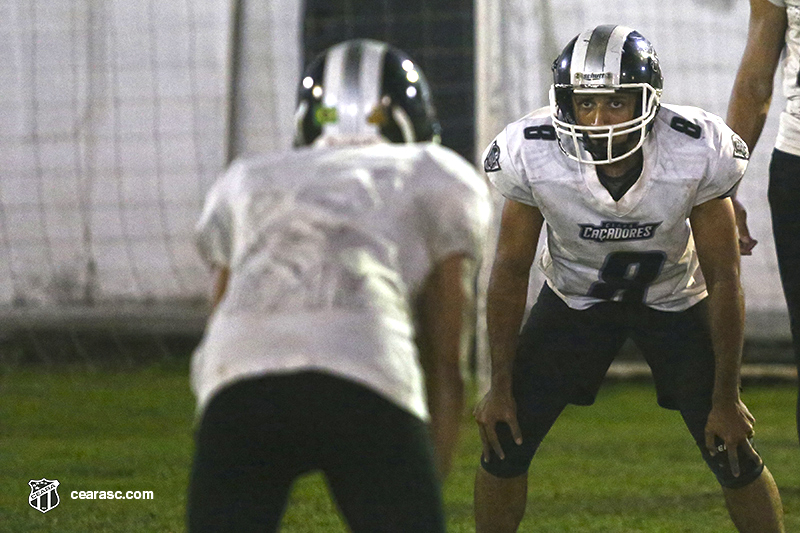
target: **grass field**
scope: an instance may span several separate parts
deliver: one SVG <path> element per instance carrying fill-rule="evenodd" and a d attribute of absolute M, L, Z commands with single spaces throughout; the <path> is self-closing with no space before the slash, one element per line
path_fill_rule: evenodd
<path fill-rule="evenodd" d="M 124 370 L 87 370 L 83 368 L 4 368 L 0 377 L 0 532 L 182 532 L 185 494 L 192 449 L 193 400 L 189 391 L 185 361 Z M 541 447 L 531 472 L 528 510 L 521 532 L 733 532 L 716 485 L 676 414 L 658 408 L 648 382 L 609 382 L 594 407 L 568 409 Z M 787 530 L 800 532 L 800 453 L 793 424 L 795 387 L 789 384 L 755 385 L 746 386 L 744 398 L 757 418 L 757 444 L 783 492 Z M 449 532 L 472 532 L 472 482 L 480 447 L 473 424 L 465 413 L 460 451 L 445 489 Z M 320 476 L 310 476 L 297 482 L 282 532 L 346 532 L 329 499 Z M 59 479 L 60 505 L 44 515 L 28 505 L 29 479 Z M 154 491 L 153 500 L 72 500 L 69 493 L 76 491 Z"/>

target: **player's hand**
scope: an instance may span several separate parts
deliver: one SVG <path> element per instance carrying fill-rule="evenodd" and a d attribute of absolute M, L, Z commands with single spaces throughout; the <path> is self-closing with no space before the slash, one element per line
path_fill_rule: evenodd
<path fill-rule="evenodd" d="M 712 457 L 720 453 L 726 453 L 733 476 L 738 477 L 740 473 L 738 450 L 742 450 L 747 455 L 753 458 L 757 463 L 761 463 L 761 458 L 752 446 L 751 440 L 754 434 L 754 427 L 755 419 L 746 406 L 741 400 L 724 405 L 714 405 L 708 417 L 705 429 L 705 444 Z"/>
<path fill-rule="evenodd" d="M 747 223 L 747 211 L 741 202 L 737 198 L 732 198 L 737 228 L 738 230 L 740 254 L 744 256 L 752 255 L 753 248 L 757 245 L 758 241 L 752 238 Z"/>
<path fill-rule="evenodd" d="M 516 414 L 516 404 L 510 392 L 499 392 L 491 389 L 476 406 L 473 411 L 473 415 L 478 425 L 482 444 L 484 461 L 489 462 L 491 455 L 491 449 L 502 460 L 505 456 L 496 433 L 496 425 L 501 422 L 509 425 L 513 439 L 519 446 L 522 442 L 522 437 Z"/>

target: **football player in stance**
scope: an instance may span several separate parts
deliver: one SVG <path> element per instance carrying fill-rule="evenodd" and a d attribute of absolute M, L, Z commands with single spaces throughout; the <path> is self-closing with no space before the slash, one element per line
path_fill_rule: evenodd
<path fill-rule="evenodd" d="M 464 158 L 437 144 L 439 130 L 426 82 L 417 65 L 402 52 L 377 41 L 353 40 L 331 47 L 309 66 L 299 86 L 296 149 L 236 162 L 209 192 L 198 226 L 199 251 L 217 273 L 215 309 L 192 362 L 192 386 L 197 397 L 199 421 L 188 502 L 189 531 L 276 531 L 294 480 L 305 472 L 322 471 L 349 528 L 357 532 L 444 532 L 439 479 L 447 473 L 464 403 L 460 363 L 469 345 L 474 316 L 474 282 L 492 209 L 486 181 Z"/>
<path fill-rule="evenodd" d="M 735 82 L 729 104 L 726 121 L 743 139 L 752 150 L 760 137 L 771 103 L 774 76 L 782 53 L 786 49 L 783 88 L 787 101 L 786 107 L 780 118 L 779 131 L 772 154 L 769 172 L 768 198 L 771 210 L 772 227 L 780 275 L 789 314 L 796 364 L 800 369 L 800 99 L 800 0 L 751 0 L 748 39 Z M 746 212 L 740 204 L 736 203 L 740 233 L 746 236 L 746 247 L 743 252 L 748 254 L 757 241 L 751 238 L 746 223 Z M 798 388 L 797 427 L 800 440 L 800 388 Z"/>
<path fill-rule="evenodd" d="M 721 484 L 730 515 L 740 531 L 783 531 L 782 505 L 774 481 L 752 445 L 754 419 L 739 397 L 739 376 L 743 339 L 743 301 L 739 278 L 739 248 L 730 195 L 745 170 L 749 151 L 739 137 L 718 117 L 696 108 L 661 104 L 662 73 L 652 44 L 632 28 L 604 24 L 575 36 L 554 62 L 550 105 L 506 126 L 485 151 L 484 170 L 505 198 L 498 245 L 489 284 L 487 316 L 492 365 L 491 389 L 474 410 L 484 446 L 475 489 L 477 532 L 515 531 L 525 513 L 528 467 L 540 443 L 567 404 L 591 405 L 610 363 L 628 337 L 637 344 L 651 368 L 660 406 L 679 411 L 705 460 Z M 531 267 L 542 227 L 546 238 L 539 264 L 547 279 L 520 333 Z"/>

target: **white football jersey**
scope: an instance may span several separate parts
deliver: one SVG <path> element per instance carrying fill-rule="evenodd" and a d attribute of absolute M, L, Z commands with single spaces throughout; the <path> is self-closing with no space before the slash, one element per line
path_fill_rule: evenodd
<path fill-rule="evenodd" d="M 211 265 L 230 267 L 231 274 L 225 296 L 214 313 L 192 361 L 192 382 L 200 412 L 215 392 L 237 380 L 260 375 L 307 370 L 324 371 L 365 385 L 424 420 L 428 416 L 411 311 L 412 303 L 433 266 L 451 254 L 463 252 L 479 261 L 489 223 L 491 206 L 486 182 L 469 163 L 452 151 L 434 144 L 406 145 L 379 143 L 356 147 L 302 148 L 277 155 L 236 162 L 209 192 L 197 229 L 198 250 Z"/>
<path fill-rule="evenodd" d="M 640 301 L 655 309 L 669 311 L 686 309 L 707 295 L 688 220 L 693 207 L 728 193 L 740 179 L 746 167 L 748 155 L 746 144 L 718 117 L 694 107 L 662 105 L 643 148 L 644 158 L 641 176 L 619 201 L 615 201 L 599 180 L 594 166 L 573 161 L 561 152 L 551 121 L 549 108 L 543 108 L 509 125 L 497 136 L 484 153 L 484 169 L 492 182 L 506 198 L 539 208 L 546 221 L 546 241 L 538 263 L 551 287 L 571 308 L 584 309 L 603 300 Z"/>
<path fill-rule="evenodd" d="M 787 19 L 787 27 L 785 35 L 786 51 L 783 61 L 783 93 L 787 100 L 785 110 L 780 114 L 779 131 L 776 141 L 776 148 L 785 152 L 800 156 L 800 0 L 769 0 L 775 5 L 786 9 Z"/>

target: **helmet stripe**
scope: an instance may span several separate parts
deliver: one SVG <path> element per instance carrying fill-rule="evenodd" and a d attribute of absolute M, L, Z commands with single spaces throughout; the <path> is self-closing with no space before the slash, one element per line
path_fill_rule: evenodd
<path fill-rule="evenodd" d="M 603 25 L 595 28 L 587 45 L 587 49 L 584 67 L 584 73 L 599 74 L 603 74 L 610 71 L 613 66 L 605 64 L 606 51 L 615 26 L 609 25 Z M 605 78 L 601 78 L 593 81 L 599 83 L 607 83 Z M 618 80 L 619 63 L 617 64 L 616 68 Z"/>
<path fill-rule="evenodd" d="M 382 93 L 383 71 L 385 56 L 388 46 L 384 43 L 373 41 L 364 41 L 362 46 L 362 60 L 360 72 L 360 84 L 362 92 L 362 105 L 367 107 L 363 110 L 366 118 L 372 112 L 373 108 L 378 102 Z"/>
<path fill-rule="evenodd" d="M 624 26 L 616 26 L 609 37 L 605 51 L 604 63 L 606 71 L 613 73 L 612 84 L 621 84 L 621 60 L 623 48 L 628 36 L 634 30 Z"/>
<path fill-rule="evenodd" d="M 324 90 L 323 97 L 323 106 L 327 108 L 336 108 L 338 109 L 344 99 L 342 94 L 344 82 L 344 67 L 346 51 L 350 46 L 346 44 L 332 47 L 327 54 L 324 68 L 323 83 Z M 323 134 L 333 133 L 337 133 L 341 127 L 338 121 L 336 122 L 328 122 L 323 125 Z"/>
<path fill-rule="evenodd" d="M 335 107 L 337 111 L 337 121 L 324 124 L 323 129 L 326 134 L 360 135 L 370 130 L 377 132 L 377 126 L 368 122 L 367 118 L 380 97 L 383 74 L 383 61 L 388 46 L 382 43 L 365 40 L 347 43 L 332 48 L 328 54 L 325 66 L 324 83 L 326 90 L 323 97 L 323 106 L 328 107 Z"/>
<path fill-rule="evenodd" d="M 361 104 L 360 67 L 362 51 L 360 46 L 351 44 L 346 48 L 343 63 L 342 84 L 340 88 L 339 101 L 337 105 L 337 112 L 339 127 L 339 133 L 351 134 L 360 132 L 363 114 L 360 108 Z"/>
<path fill-rule="evenodd" d="M 572 56 L 570 78 L 573 85 L 596 84 L 600 85 L 611 84 L 616 84 L 620 82 L 621 59 L 622 49 L 628 35 L 632 30 L 624 26 L 602 25 L 591 30 L 587 30 L 581 33 L 576 41 Z M 610 80 L 604 75 L 611 74 Z"/>

